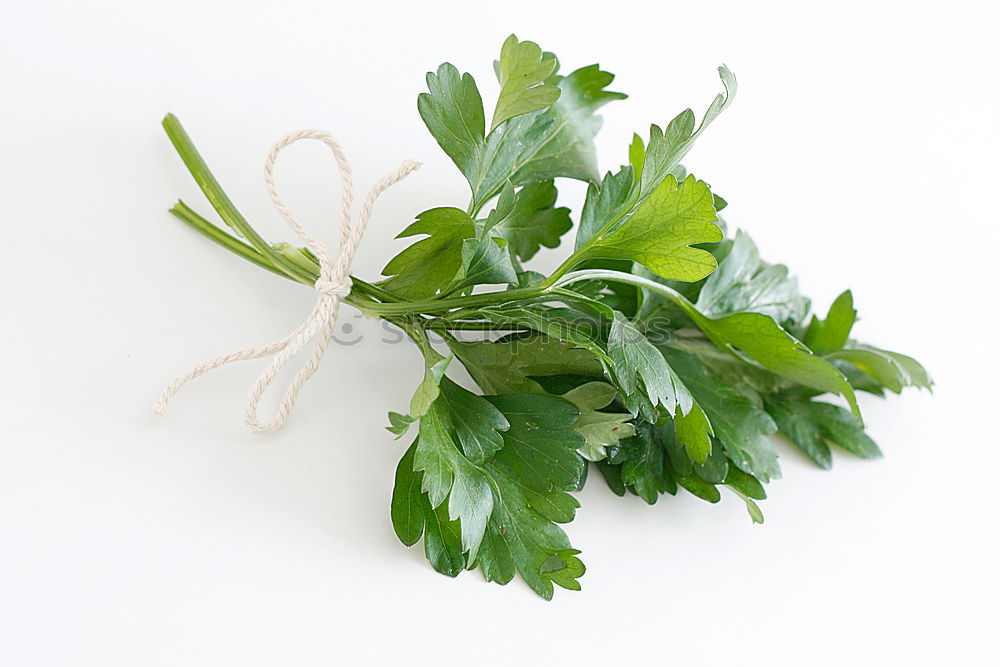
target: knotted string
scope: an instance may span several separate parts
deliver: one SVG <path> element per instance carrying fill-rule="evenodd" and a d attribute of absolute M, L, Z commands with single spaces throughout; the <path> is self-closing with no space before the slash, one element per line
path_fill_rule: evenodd
<path fill-rule="evenodd" d="M 251 389 L 244 420 L 255 433 L 270 433 L 281 427 L 290 413 L 301 387 L 315 372 L 334 332 L 339 305 L 351 292 L 350 267 L 358 245 L 368 224 L 375 200 L 388 188 L 420 167 L 419 163 L 408 160 L 373 186 L 366 196 L 356 223 L 352 223 L 351 212 L 353 197 L 352 171 L 341 146 L 327 131 L 303 130 L 289 134 L 276 143 L 268 154 L 264 169 L 265 187 L 277 210 L 319 261 L 320 275 L 314 285 L 318 298 L 308 318 L 288 336 L 264 346 L 238 350 L 204 362 L 169 383 L 153 407 L 154 414 L 162 415 L 168 402 L 184 384 L 212 370 L 233 362 L 276 355 Z M 310 234 L 291 213 L 278 194 L 273 181 L 274 165 L 280 152 L 295 142 L 306 139 L 314 139 L 322 142 L 331 149 L 337 162 L 342 182 L 341 215 L 339 251 L 336 261 L 332 259 L 326 246 Z M 287 389 L 273 419 L 267 423 L 257 419 L 258 404 L 263 394 L 289 360 L 315 337 L 315 344 L 308 360 L 298 372 Z"/>

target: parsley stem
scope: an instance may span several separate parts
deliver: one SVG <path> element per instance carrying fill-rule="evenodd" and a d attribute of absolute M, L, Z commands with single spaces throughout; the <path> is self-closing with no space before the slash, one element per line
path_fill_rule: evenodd
<path fill-rule="evenodd" d="M 451 321 L 439 320 L 428 320 L 422 324 L 426 330 L 441 331 L 471 331 L 494 332 L 521 332 L 529 329 L 523 326 L 509 325 L 499 325 L 492 322 L 478 321 Z"/>
<path fill-rule="evenodd" d="M 647 289 L 660 294 L 671 300 L 689 316 L 693 314 L 697 317 L 703 317 L 693 304 L 681 294 L 672 288 L 652 280 L 636 275 L 613 270 L 595 269 L 577 271 L 569 274 L 556 281 L 553 287 L 560 288 L 576 282 L 587 280 L 604 280 L 626 284 Z"/>
<path fill-rule="evenodd" d="M 229 234 L 201 216 L 182 201 L 178 201 L 169 211 L 173 215 L 209 239 L 221 246 L 256 265 L 284 278 L 299 282 L 303 281 L 278 269 L 254 248 Z"/>
<path fill-rule="evenodd" d="M 222 219 L 228 225 L 238 234 L 242 236 L 262 255 L 266 257 L 273 266 L 302 282 L 306 282 L 310 277 L 305 270 L 276 251 L 260 236 L 238 210 L 224 191 L 199 153 L 177 117 L 168 113 L 163 120 L 162 124 L 169 138 L 201 190 Z"/>

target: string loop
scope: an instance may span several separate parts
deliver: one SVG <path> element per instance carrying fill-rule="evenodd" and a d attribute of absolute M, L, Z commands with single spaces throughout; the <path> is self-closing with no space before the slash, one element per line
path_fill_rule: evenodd
<path fill-rule="evenodd" d="M 244 420 L 255 433 L 270 433 L 280 428 L 289 416 L 301 387 L 316 371 L 334 332 L 339 305 L 351 292 L 350 268 L 359 243 L 368 224 L 375 201 L 385 190 L 420 167 L 419 163 L 408 160 L 373 186 L 367 194 L 356 222 L 352 222 L 353 185 L 350 165 L 340 145 L 330 133 L 317 130 L 301 130 L 287 135 L 278 141 L 268 153 L 264 168 L 265 187 L 278 212 L 302 240 L 318 261 L 320 270 L 314 286 L 318 296 L 315 305 L 306 320 L 286 337 L 261 347 L 246 348 L 225 354 L 198 365 L 166 386 L 153 408 L 154 414 L 162 415 L 171 399 L 184 384 L 210 371 L 236 361 L 260 358 L 274 355 L 266 369 L 251 388 Z M 301 140 L 318 140 L 330 148 L 337 162 L 342 183 L 342 193 L 340 210 L 339 251 L 336 260 L 332 259 L 327 247 L 307 231 L 286 206 L 276 190 L 273 178 L 274 167 L 280 151 Z M 315 338 L 312 354 L 290 383 L 273 418 L 269 421 L 260 421 L 257 416 L 259 400 L 288 361 Z"/>

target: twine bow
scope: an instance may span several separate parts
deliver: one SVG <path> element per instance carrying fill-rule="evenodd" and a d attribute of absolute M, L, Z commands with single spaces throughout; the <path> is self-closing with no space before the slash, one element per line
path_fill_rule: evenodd
<path fill-rule="evenodd" d="M 289 415 L 301 387 L 316 371 L 333 334 L 340 304 L 351 292 L 350 269 L 354 254 L 368 224 L 375 200 L 388 188 L 420 167 L 419 163 L 408 160 L 373 186 L 366 196 L 356 223 L 352 223 L 351 209 L 353 200 L 352 171 L 341 146 L 327 131 L 303 130 L 285 136 L 274 145 L 266 159 L 264 173 L 266 190 L 278 211 L 318 260 L 320 269 L 314 288 L 318 295 L 315 305 L 306 320 L 286 337 L 262 347 L 252 347 L 228 353 L 202 363 L 168 384 L 153 407 L 154 414 L 162 415 L 168 402 L 184 384 L 212 370 L 233 362 L 276 355 L 251 389 L 245 414 L 245 422 L 255 433 L 270 433 L 281 427 Z M 278 194 L 273 181 L 274 166 L 279 153 L 292 144 L 305 139 L 319 140 L 330 148 L 337 162 L 342 182 L 341 215 L 339 252 L 335 262 L 326 246 L 311 235 L 291 213 Z M 272 420 L 262 423 L 257 417 L 258 405 L 261 397 L 285 365 L 314 338 L 316 343 L 308 360 L 290 383 Z"/>

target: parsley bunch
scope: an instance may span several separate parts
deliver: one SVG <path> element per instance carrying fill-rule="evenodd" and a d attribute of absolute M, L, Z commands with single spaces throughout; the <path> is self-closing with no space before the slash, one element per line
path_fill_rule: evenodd
<path fill-rule="evenodd" d="M 662 495 L 686 491 L 714 504 L 724 488 L 742 498 L 754 522 L 764 520 L 756 501 L 765 498 L 764 484 L 781 474 L 770 436 L 779 432 L 825 469 L 831 466 L 833 445 L 864 459 L 879 456 L 879 448 L 864 432 L 855 392 L 899 393 L 904 386 L 931 387 L 929 376 L 916 360 L 850 338 L 856 315 L 850 291 L 838 297 L 824 317 L 814 315 L 785 266 L 762 261 L 755 243 L 742 230 L 728 236 L 719 215 L 727 203 L 680 164 L 696 139 L 732 101 L 737 81 L 726 67 L 719 68 L 723 89 L 700 119 L 689 109 L 631 142 L 626 166 L 600 177 L 592 141 L 600 125 L 597 109 L 626 95 L 607 90 L 614 77 L 593 64 L 562 75 L 556 56 L 512 35 L 504 42 L 495 68 L 500 88 L 489 126 L 477 82 L 447 62 L 426 77 L 428 90 L 418 96 L 418 110 L 429 131 L 468 181 L 472 195 L 466 208 L 446 206 L 423 211 L 398 236 L 422 237 L 386 263 L 380 282 L 354 278 L 347 304 L 401 327 L 422 353 L 426 369 L 406 411 L 389 413 L 389 430 L 399 437 L 416 432 L 396 471 L 390 514 L 397 535 L 406 546 L 421 541 L 433 569 L 450 576 L 477 567 L 488 581 L 507 584 L 516 574 L 547 600 L 555 585 L 576 590 L 585 567 L 562 528 L 580 507 L 574 495 L 595 468 L 615 494 L 633 493 L 652 505 Z M 168 114 L 163 125 L 189 170 L 230 231 L 224 231 L 179 201 L 170 212 L 210 239 L 277 275 L 309 285 L 318 279 L 317 260 L 305 249 L 265 242 L 226 196 L 175 117 Z M 525 267 L 542 246 L 554 249 L 573 226 L 569 209 L 557 205 L 556 178 L 572 178 L 590 183 L 569 256 L 547 277 Z M 451 365 L 462 364 L 481 390 L 472 392 L 447 376 Z M 446 354 L 431 345 L 431 332 L 444 339 Z"/>

